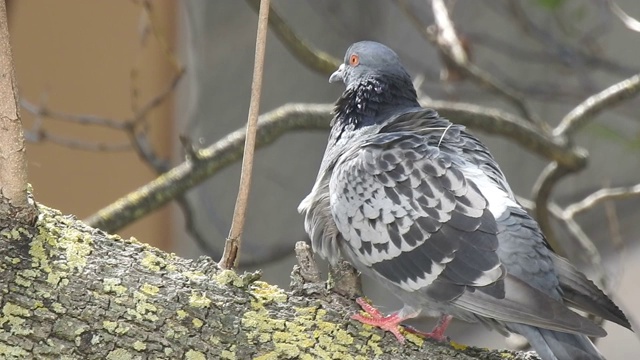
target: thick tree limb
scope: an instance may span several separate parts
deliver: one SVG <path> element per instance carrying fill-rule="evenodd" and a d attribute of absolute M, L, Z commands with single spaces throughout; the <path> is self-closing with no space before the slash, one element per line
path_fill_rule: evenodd
<path fill-rule="evenodd" d="M 347 316 L 357 310 L 352 301 L 326 291 L 322 284 L 303 283 L 301 274 L 293 273 L 294 291 L 288 292 L 260 281 L 257 273 L 240 276 L 229 270 L 221 271 L 212 259 L 186 260 L 137 242 L 106 234 L 49 208 L 41 207 L 42 213 L 35 227 L 30 228 L 17 225 L 0 231 L 0 329 L 0 356 L 4 359 L 207 359 L 302 359 L 306 358 L 379 359 L 505 359 L 532 359 L 531 355 L 501 351 L 490 351 L 458 345 L 435 344 L 409 335 L 410 342 L 402 346 L 390 335 L 349 320 Z"/>

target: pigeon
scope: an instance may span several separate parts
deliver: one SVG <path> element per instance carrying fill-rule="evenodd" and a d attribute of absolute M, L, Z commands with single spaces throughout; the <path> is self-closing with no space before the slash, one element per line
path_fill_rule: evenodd
<path fill-rule="evenodd" d="M 517 201 L 501 169 L 485 145 L 462 126 L 441 117 L 436 111 L 420 106 L 410 77 L 394 51 L 381 43 L 362 41 L 349 46 L 342 65 L 330 76 L 329 82 L 344 82 L 346 89 L 336 103 L 327 147 L 313 188 L 299 206 L 314 252 L 334 264 L 343 259 L 398 297 L 404 303 L 401 310 L 385 316 L 364 299 L 356 300 L 365 312 L 352 316 L 355 320 L 387 330 L 403 341 L 400 324 L 419 315 L 439 317 L 438 327 L 425 335 L 440 341 L 447 339 L 443 334 L 452 318 L 480 323 L 505 335 L 516 333 L 524 336 L 543 360 L 604 359 L 588 337 L 602 337 L 607 333 L 597 324 L 573 311 L 569 307 L 592 314 L 631 329 L 631 325 L 622 311 L 594 284 L 565 259 L 554 253 L 536 222 Z"/>

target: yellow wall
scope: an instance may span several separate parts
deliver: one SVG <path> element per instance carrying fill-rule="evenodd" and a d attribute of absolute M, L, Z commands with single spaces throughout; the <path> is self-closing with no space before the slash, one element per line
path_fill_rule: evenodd
<path fill-rule="evenodd" d="M 132 116 L 130 71 L 136 63 L 140 63 L 141 73 L 138 81 L 141 92 L 141 103 L 163 90 L 171 79 L 172 69 L 154 37 L 150 36 L 145 46 L 141 46 L 140 30 L 144 22 L 141 7 L 134 1 L 57 0 L 53 1 L 12 1 L 9 5 L 9 21 L 16 72 L 22 98 L 36 103 L 44 100 L 49 109 L 77 114 L 91 114 L 122 120 Z M 83 218 L 155 177 L 153 171 L 132 151 L 109 153 L 74 150 L 48 142 L 28 144 L 29 178 L 34 187 L 37 201 Z M 127 141 L 123 133 L 93 126 L 85 126 L 44 119 L 45 129 L 57 135 L 80 140 L 111 143 Z M 143 241 L 162 247 L 168 245 L 169 223 L 167 208 L 119 232 L 126 237 L 132 235 Z M 152 124 L 152 140 L 165 156 L 170 153 L 170 142 L 173 137 L 171 106 L 169 102 L 152 113 L 149 119 Z M 175 3 L 171 1 L 153 2 L 155 23 L 170 44 L 174 43 L 174 23 Z M 30 128 L 35 118 L 23 109 L 22 114 L 25 127 Z"/>

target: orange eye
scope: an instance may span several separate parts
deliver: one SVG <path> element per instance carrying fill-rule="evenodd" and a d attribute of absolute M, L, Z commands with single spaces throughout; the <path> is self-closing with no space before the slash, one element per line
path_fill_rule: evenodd
<path fill-rule="evenodd" d="M 356 54 L 352 54 L 349 59 L 349 64 L 352 66 L 357 66 L 359 63 L 359 56 Z"/>

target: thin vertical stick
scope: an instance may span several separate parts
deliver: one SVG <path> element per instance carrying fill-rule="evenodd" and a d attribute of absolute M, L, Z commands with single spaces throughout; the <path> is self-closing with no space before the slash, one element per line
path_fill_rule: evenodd
<path fill-rule="evenodd" d="M 252 86 L 247 128 L 247 132 L 244 149 L 240 183 L 238 196 L 236 201 L 233 219 L 229 235 L 226 241 L 223 256 L 219 263 L 220 268 L 229 269 L 237 266 L 242 234 L 244 226 L 253 165 L 256 133 L 262 84 L 264 62 L 266 43 L 266 37 L 268 26 L 268 17 L 270 5 L 270 0 L 262 0 L 260 5 L 257 34 Z"/>

